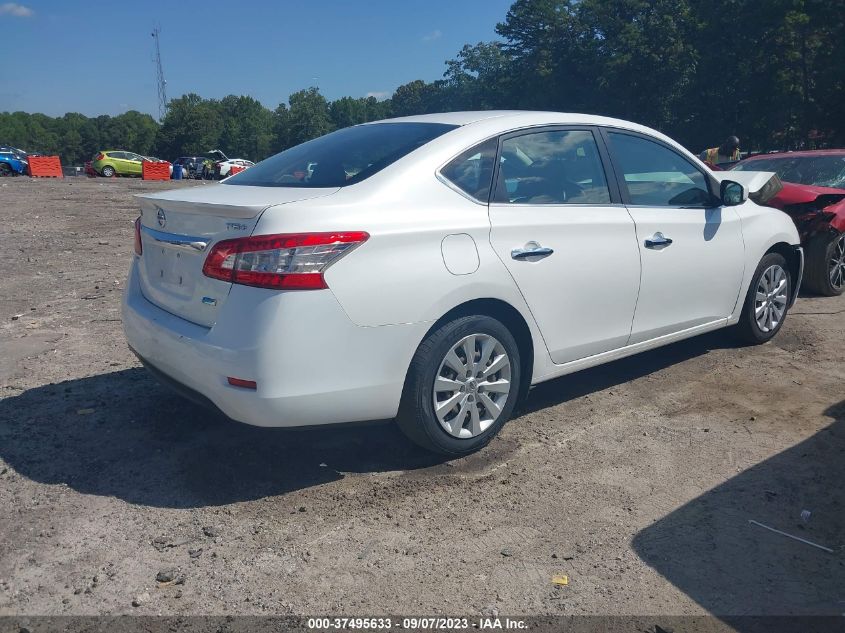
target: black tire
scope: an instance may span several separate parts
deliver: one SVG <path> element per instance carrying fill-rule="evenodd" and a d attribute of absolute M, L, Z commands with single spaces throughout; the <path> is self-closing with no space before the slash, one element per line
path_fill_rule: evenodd
<path fill-rule="evenodd" d="M 522 378 L 519 346 L 506 326 L 492 317 L 481 315 L 471 315 L 457 318 L 442 325 L 428 335 L 419 346 L 411 362 L 406 380 L 397 420 L 398 426 L 411 441 L 430 451 L 451 456 L 464 455 L 478 450 L 487 444 L 509 419 L 519 398 Z M 510 390 L 498 416 L 489 427 L 474 437 L 464 438 L 456 437 L 447 432 L 438 420 L 434 408 L 434 382 L 448 352 L 463 339 L 474 334 L 493 336 L 502 346 L 510 362 Z"/>
<path fill-rule="evenodd" d="M 735 327 L 735 333 L 743 342 L 751 344 L 761 344 L 770 340 L 779 332 L 787 316 L 792 295 L 793 284 L 792 275 L 785 258 L 780 253 L 768 253 L 760 261 L 749 286 L 739 321 Z M 755 313 L 756 296 L 758 287 L 764 274 L 771 266 L 778 266 L 786 273 L 786 303 L 782 316 L 772 328 L 766 331 L 758 324 Z"/>
<path fill-rule="evenodd" d="M 0 177 L 12 176 L 14 172 L 9 164 L 4 162 L 0 162 Z"/>
<path fill-rule="evenodd" d="M 108 165 L 102 168 L 102 176 L 107 177 L 109 178 L 114 176 L 116 172 L 115 171 L 115 170 L 112 166 Z"/>
<path fill-rule="evenodd" d="M 845 234 L 834 230 L 815 235 L 809 240 L 806 251 L 806 262 L 804 276 L 804 284 L 810 290 L 818 294 L 826 296 L 837 296 L 842 294 L 845 289 L 845 272 L 840 268 L 835 280 L 831 278 L 835 262 L 841 261 L 845 248 Z"/>

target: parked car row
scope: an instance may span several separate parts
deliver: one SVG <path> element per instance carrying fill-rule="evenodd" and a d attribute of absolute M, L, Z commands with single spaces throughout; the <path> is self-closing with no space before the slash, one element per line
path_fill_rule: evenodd
<path fill-rule="evenodd" d="M 170 173 L 172 177 L 174 165 L 179 165 L 182 169 L 182 177 L 211 180 L 219 180 L 229 176 L 233 166 L 239 171 L 255 165 L 252 161 L 238 158 L 230 160 L 221 150 L 211 150 L 204 156 L 187 156 L 179 157 L 171 163 Z M 145 156 L 136 153 L 123 150 L 104 150 L 97 153 L 85 166 L 85 173 L 94 176 L 98 175 L 107 177 L 118 176 L 141 176 L 143 161 L 158 162 L 167 162 L 160 158 Z"/>

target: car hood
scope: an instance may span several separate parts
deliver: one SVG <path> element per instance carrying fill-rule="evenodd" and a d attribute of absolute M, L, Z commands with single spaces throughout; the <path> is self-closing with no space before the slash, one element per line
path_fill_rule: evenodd
<path fill-rule="evenodd" d="M 822 202 L 826 202 L 825 207 L 845 198 L 845 189 L 830 188 L 828 187 L 783 182 L 783 187 L 781 191 L 769 201 L 770 205 L 782 209 L 790 205 L 812 203 L 822 198 Z"/>
<path fill-rule="evenodd" d="M 767 205 L 780 209 L 794 218 L 797 223 L 814 219 L 824 223 L 816 226 L 813 230 L 829 227 L 841 232 L 845 232 L 845 189 L 790 183 L 783 183 L 783 189 L 775 196 L 767 202 Z"/>

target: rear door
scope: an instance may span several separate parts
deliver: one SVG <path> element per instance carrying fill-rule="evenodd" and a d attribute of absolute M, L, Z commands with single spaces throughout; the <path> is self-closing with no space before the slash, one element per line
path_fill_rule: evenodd
<path fill-rule="evenodd" d="M 676 150 L 658 139 L 623 130 L 604 130 L 623 199 L 636 225 L 637 242 L 642 265 L 642 277 L 630 343 L 636 343 L 725 319 L 732 313 L 739 295 L 745 262 L 741 223 L 735 208 L 720 206 L 707 173 Z"/>
<path fill-rule="evenodd" d="M 560 364 L 622 347 L 628 342 L 638 293 L 640 269 L 634 222 L 619 197 L 615 182 L 607 177 L 605 169 L 607 159 L 593 129 L 588 127 L 557 127 L 526 130 L 503 137 L 500 142 L 499 164 L 493 200 L 489 207 L 491 226 L 491 244 L 519 287 L 541 331 L 553 361 Z"/>

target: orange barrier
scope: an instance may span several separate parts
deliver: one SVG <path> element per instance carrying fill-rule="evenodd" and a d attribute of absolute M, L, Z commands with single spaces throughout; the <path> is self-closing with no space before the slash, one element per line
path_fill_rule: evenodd
<path fill-rule="evenodd" d="M 41 177 L 64 178 L 59 156 L 30 156 L 28 159 L 28 167 L 27 172 L 32 177 Z"/>
<path fill-rule="evenodd" d="M 170 163 L 166 162 L 158 162 L 142 161 L 142 178 L 145 180 L 170 180 Z"/>
<path fill-rule="evenodd" d="M 230 171 L 228 172 L 228 176 L 231 176 L 241 172 L 245 170 L 245 167 L 241 166 L 236 166 L 234 165 L 230 167 Z"/>

